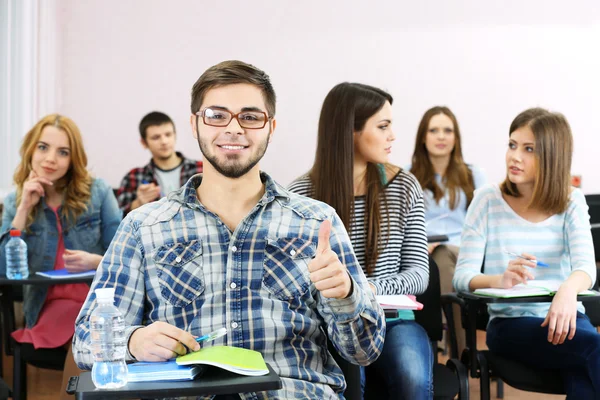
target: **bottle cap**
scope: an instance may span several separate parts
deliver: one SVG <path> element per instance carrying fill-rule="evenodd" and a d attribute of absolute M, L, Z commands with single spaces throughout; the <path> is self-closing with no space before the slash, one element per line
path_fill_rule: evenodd
<path fill-rule="evenodd" d="M 115 289 L 113 288 L 100 288 L 95 290 L 95 293 L 98 301 L 107 301 L 112 303 L 114 301 L 114 297 Z"/>
<path fill-rule="evenodd" d="M 10 230 L 10 236 L 13 237 L 19 237 L 21 236 L 21 232 L 20 230 L 12 229 L 14 230 Z"/>

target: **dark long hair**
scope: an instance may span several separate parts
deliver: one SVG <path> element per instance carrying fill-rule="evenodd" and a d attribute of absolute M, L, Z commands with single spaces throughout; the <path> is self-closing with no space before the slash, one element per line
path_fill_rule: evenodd
<path fill-rule="evenodd" d="M 330 91 L 324 100 L 319 119 L 317 148 L 314 163 L 309 174 L 314 188 L 314 197 L 334 207 L 348 231 L 354 216 L 354 185 L 353 181 L 354 153 L 354 132 L 362 131 L 368 119 L 378 112 L 386 102 L 393 103 L 392 96 L 380 89 L 362 84 L 345 82 L 337 85 Z M 365 248 L 367 273 L 371 273 L 378 257 L 380 248 L 380 231 L 381 213 L 379 201 L 384 187 L 378 166 L 368 162 L 366 176 L 367 187 L 365 217 L 365 228 L 367 235 Z"/>
<path fill-rule="evenodd" d="M 467 208 L 473 198 L 474 189 L 474 182 L 472 172 L 463 159 L 461 147 L 461 138 L 459 126 L 455 116 L 449 108 L 444 106 L 436 106 L 426 111 L 422 118 L 418 128 L 412 160 L 411 171 L 415 176 L 424 190 L 428 189 L 432 192 L 435 200 L 437 202 L 444 197 L 444 191 L 437 183 L 435 179 L 435 173 L 425 143 L 430 121 L 436 115 L 443 114 L 449 117 L 453 124 L 455 139 L 455 144 L 450 156 L 450 160 L 444 178 L 445 190 L 447 190 L 449 195 L 449 204 L 451 209 L 455 209 L 458 204 L 459 193 L 461 189 L 465 193 Z"/>

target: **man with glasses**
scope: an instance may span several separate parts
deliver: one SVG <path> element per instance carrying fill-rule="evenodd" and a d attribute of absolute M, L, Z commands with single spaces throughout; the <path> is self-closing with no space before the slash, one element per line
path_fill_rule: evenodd
<path fill-rule="evenodd" d="M 80 368 L 89 369 L 93 363 L 90 343 L 89 318 L 95 302 L 93 290 L 99 287 L 116 287 L 115 304 L 123 313 L 127 326 L 128 360 L 163 361 L 200 347 L 193 338 L 226 327 L 227 335 L 208 344 L 242 347 L 259 351 L 282 379 L 283 387 L 281 391 L 239 394 L 235 399 L 295 398 L 339 399 L 345 388 L 344 376 L 326 348 L 329 339 L 343 357 L 356 364 L 367 365 L 377 358 L 383 346 L 385 319 L 358 263 L 341 220 L 328 205 L 287 191 L 259 168 L 258 163 L 264 154 L 275 130 L 275 94 L 267 75 L 256 67 L 237 61 L 226 61 L 209 68 L 192 87 L 191 126 L 205 160 L 203 174 L 192 177 L 182 188 L 163 199 L 134 211 L 124 219 L 99 268 L 87 299 L 77 319 L 73 353 Z"/>
<path fill-rule="evenodd" d="M 169 116 L 161 112 L 153 111 L 144 116 L 140 122 L 139 129 L 142 146 L 150 151 L 152 157 L 149 163 L 143 167 L 138 167 L 131 170 L 123 177 L 117 196 L 119 206 L 125 214 L 147 203 L 158 199 L 179 188 L 194 175 L 202 172 L 202 162 L 185 158 L 182 153 L 175 151 L 176 135 L 175 125 Z"/>

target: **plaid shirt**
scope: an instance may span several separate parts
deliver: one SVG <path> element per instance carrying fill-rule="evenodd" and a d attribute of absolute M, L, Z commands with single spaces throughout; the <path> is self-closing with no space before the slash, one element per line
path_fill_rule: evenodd
<path fill-rule="evenodd" d="M 167 197 L 136 209 L 124 219 L 101 263 L 85 303 L 77 319 L 73 347 L 75 358 L 80 368 L 89 370 L 93 362 L 90 339 L 89 317 L 96 304 L 94 288 L 115 287 L 115 303 L 125 318 L 127 339 L 136 329 L 156 321 L 164 321 L 198 336 L 226 326 L 229 334 L 207 345 L 230 345 L 259 351 L 282 379 L 283 387 L 280 391 L 240 394 L 243 399 L 299 398 L 340 399 L 346 386 L 343 374 L 327 350 L 328 338 L 343 357 L 357 364 L 366 365 L 374 361 L 382 350 L 385 332 L 384 315 L 375 298 L 357 261 L 348 236 L 340 219 L 328 205 L 287 191 L 264 173 L 260 175 L 265 185 L 265 195 L 232 233 L 216 215 L 205 208 L 197 198 L 196 190 L 202 179 L 201 175 L 195 176 L 180 189 L 171 193 Z M 315 254 L 320 223 L 327 218 L 332 221 L 330 244 L 352 277 L 352 294 L 346 299 L 324 298 L 309 279 L 308 264 Z"/>
<path fill-rule="evenodd" d="M 145 167 L 131 169 L 122 180 L 117 193 L 117 198 L 119 206 L 125 215 L 131 211 L 131 205 L 137 197 L 137 189 L 144 181 L 148 183 L 154 183 L 158 185 L 158 182 L 154 174 L 155 169 L 157 168 L 152 159 Z M 194 175 L 202 172 L 202 161 L 198 161 L 185 158 L 182 153 L 176 152 L 177 156 L 183 160 L 180 175 L 180 185 L 183 185 Z"/>

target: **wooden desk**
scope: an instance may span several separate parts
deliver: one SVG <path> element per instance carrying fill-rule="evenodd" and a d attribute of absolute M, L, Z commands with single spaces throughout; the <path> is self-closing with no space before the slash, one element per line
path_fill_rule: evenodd
<path fill-rule="evenodd" d="M 71 378 L 67 392 L 75 395 L 77 400 L 118 399 L 145 398 L 157 398 L 187 396 L 216 395 L 265 391 L 281 389 L 282 385 L 281 380 L 268 363 L 269 374 L 262 376 L 243 376 L 215 367 L 210 367 L 201 375 L 192 381 L 134 382 L 128 384 L 121 388 L 115 389 L 97 389 L 93 383 L 90 372 L 84 372 L 78 377 Z"/>

